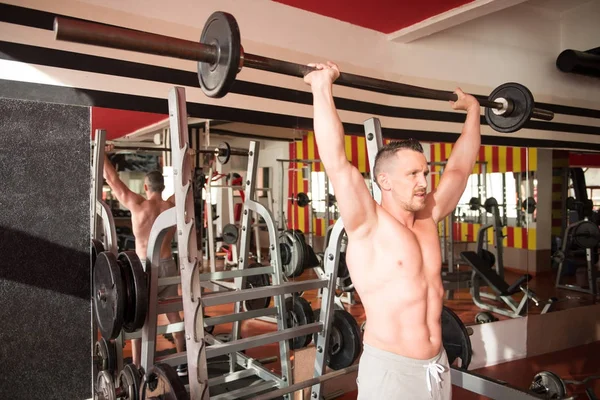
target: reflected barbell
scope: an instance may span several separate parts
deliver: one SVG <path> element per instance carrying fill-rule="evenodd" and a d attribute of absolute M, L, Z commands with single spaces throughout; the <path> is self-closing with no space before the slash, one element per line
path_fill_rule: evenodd
<path fill-rule="evenodd" d="M 245 67 L 298 77 L 303 77 L 315 69 L 309 66 L 265 57 L 244 52 L 241 42 L 240 31 L 236 20 L 231 14 L 223 12 L 214 12 L 208 19 L 204 26 L 199 43 L 161 35 L 64 17 L 56 17 L 54 23 L 55 39 L 60 40 L 189 60 L 198 61 L 198 75 L 201 88 L 208 97 L 219 98 L 227 94 L 241 69 Z M 517 83 L 506 83 L 495 89 L 488 98 L 478 98 L 480 105 L 486 107 L 485 116 L 488 123 L 494 130 L 505 133 L 517 131 L 532 118 L 551 121 L 555 115 L 550 111 L 536 108 L 533 96 L 526 87 Z M 334 83 L 338 85 L 393 95 L 445 101 L 457 101 L 457 95 L 452 92 L 432 89 L 342 72 Z"/>
<path fill-rule="evenodd" d="M 229 161 L 231 156 L 249 156 L 251 152 L 240 150 L 232 150 L 230 145 L 226 142 L 221 142 L 216 149 L 191 149 L 194 153 L 215 155 L 221 164 L 227 164 Z M 157 147 L 155 148 L 139 146 L 131 146 L 114 144 L 114 150 L 128 150 L 138 152 L 155 152 L 170 151 L 173 149 L 166 147 Z"/>
<path fill-rule="evenodd" d="M 313 202 L 305 192 L 300 192 L 295 195 L 292 193 L 291 197 L 287 198 L 291 201 L 292 205 L 296 204 L 299 207 L 306 207 L 308 204 Z M 334 195 L 328 194 L 325 199 L 314 200 L 314 202 L 326 202 L 326 207 L 330 207 L 336 204 L 336 199 Z"/>

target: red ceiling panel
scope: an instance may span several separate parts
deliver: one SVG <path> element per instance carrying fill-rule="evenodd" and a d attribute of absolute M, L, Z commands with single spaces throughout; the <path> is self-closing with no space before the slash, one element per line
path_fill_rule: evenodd
<path fill-rule="evenodd" d="M 92 107 L 92 136 L 96 129 L 102 129 L 106 130 L 106 140 L 112 140 L 121 137 L 147 126 L 168 118 L 168 114 L 159 114 L 143 112 L 130 111 L 97 107 Z"/>
<path fill-rule="evenodd" d="M 355 25 L 375 30 L 386 34 L 391 33 L 462 5 L 472 2 L 474 0 L 373 0 L 369 1 L 363 0 L 272 0 L 280 3 L 321 15 L 334 18 Z"/>

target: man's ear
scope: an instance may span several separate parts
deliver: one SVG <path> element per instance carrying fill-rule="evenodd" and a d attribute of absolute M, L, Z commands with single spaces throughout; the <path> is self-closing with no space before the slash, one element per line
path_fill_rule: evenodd
<path fill-rule="evenodd" d="M 377 182 L 379 186 L 382 191 L 387 191 L 391 190 L 391 183 L 388 175 L 384 172 L 383 172 L 377 175 Z"/>

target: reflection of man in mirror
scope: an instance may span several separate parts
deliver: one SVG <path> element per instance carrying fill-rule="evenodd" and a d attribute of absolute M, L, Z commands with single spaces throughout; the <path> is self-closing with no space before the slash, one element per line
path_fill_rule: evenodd
<path fill-rule="evenodd" d="M 357 382 L 359 399 L 448 399 L 452 396 L 448 359 L 442 343 L 441 319 L 444 291 L 441 275 L 441 252 L 437 224 L 455 209 L 473 170 L 480 148 L 480 106 L 475 98 L 456 89 L 457 101 L 450 103 L 453 109 L 467 111 L 466 121 L 445 168 L 438 187 L 427 194 L 428 163 L 420 143 L 412 139 L 392 142 L 382 147 L 377 155 L 373 169 L 374 179 L 381 190 L 381 206 L 374 201 L 361 174 L 348 160 L 345 153 L 344 129 L 335 107 L 332 84 L 341 74 L 334 63 L 312 65 L 317 70 L 306 75 L 305 82 L 311 85 L 314 104 L 314 130 L 320 156 L 335 193 L 338 207 L 348 238 L 346 261 L 352 280 L 364 306 L 367 320 Z"/>
<path fill-rule="evenodd" d="M 113 150 L 114 145 L 106 145 L 104 171 L 104 177 L 112 192 L 119 202 L 131 212 L 131 220 L 133 233 L 135 237 L 135 251 L 142 263 L 146 262 L 148 239 L 155 220 L 162 212 L 174 206 L 174 198 L 172 195 L 168 200 L 163 200 L 162 193 L 165 187 L 162 173 L 158 171 L 152 171 L 146 174 L 144 181 L 145 198 L 129 189 L 120 179 L 117 172 L 109 160 L 107 153 Z M 175 276 L 179 274 L 176 264 L 171 251 L 171 243 L 176 229 L 172 227 L 167 233 L 161 245 L 160 254 L 160 263 L 158 267 L 158 278 L 164 277 Z M 164 299 L 178 297 L 178 285 L 159 287 L 158 296 L 159 300 Z M 132 358 L 135 365 L 140 366 L 141 359 L 141 339 L 132 339 Z M 177 352 L 185 352 L 185 341 L 183 332 L 177 332 L 173 334 Z M 169 323 L 177 323 L 182 321 L 179 312 L 166 313 Z M 180 365 L 177 370 L 179 375 L 187 375 L 187 369 L 186 365 Z"/>

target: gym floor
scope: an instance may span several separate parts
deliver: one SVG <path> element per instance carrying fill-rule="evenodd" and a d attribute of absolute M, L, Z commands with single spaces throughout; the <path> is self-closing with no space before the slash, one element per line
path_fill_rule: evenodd
<path fill-rule="evenodd" d="M 494 378 L 506 381 L 513 386 L 526 390 L 529 386 L 534 375 L 543 370 L 550 370 L 565 379 L 580 380 L 591 375 L 600 374 L 600 357 L 590 357 L 591 354 L 600 354 L 600 341 L 594 343 L 565 350 L 528 358 L 479 369 L 472 371 Z M 561 300 L 555 304 L 553 310 L 562 310 L 594 304 L 592 296 L 582 293 L 554 288 L 555 273 L 539 274 L 530 281 L 529 286 L 542 300 L 554 296 Z M 454 290 L 454 299 L 445 301 L 445 305 L 453 309 L 466 325 L 474 324 L 475 315 L 481 310 L 474 305 L 467 289 Z M 250 320 L 242 323 L 241 334 L 243 338 L 276 330 L 274 325 L 265 321 Z M 278 355 L 278 347 L 276 343 L 245 351 L 249 357 L 264 358 Z M 354 316 L 360 326 L 365 320 L 365 314 L 359 299 L 355 305 L 345 304 L 346 309 Z M 157 339 L 157 353 L 174 353 L 174 344 L 160 335 Z M 206 308 L 205 314 L 212 316 L 233 313 L 232 304 Z M 453 386 L 453 397 L 466 400 L 487 398 Z M 309 301 L 313 309 L 320 308 L 320 301 L 316 290 L 303 293 L 303 297 Z M 582 395 L 576 398 L 586 399 L 583 386 L 567 385 L 568 393 Z M 231 332 L 231 324 L 215 326 L 214 334 Z M 506 270 L 505 280 L 510 283 L 519 278 L 520 274 Z M 309 269 L 296 279 L 303 280 L 316 278 L 314 271 Z M 127 343 L 122 355 L 126 358 L 131 357 L 131 343 Z M 596 393 L 600 394 L 600 379 L 590 384 Z M 356 399 L 356 392 L 349 392 L 339 399 Z M 530 305 L 528 310 L 532 314 L 539 313 L 540 309 Z M 266 366 L 277 372 L 279 366 L 277 362 Z M 166 318 L 160 315 L 158 324 L 167 324 Z M 223 260 L 217 260 L 217 269 L 222 269 Z M 500 321 L 508 318 L 495 314 Z"/>

